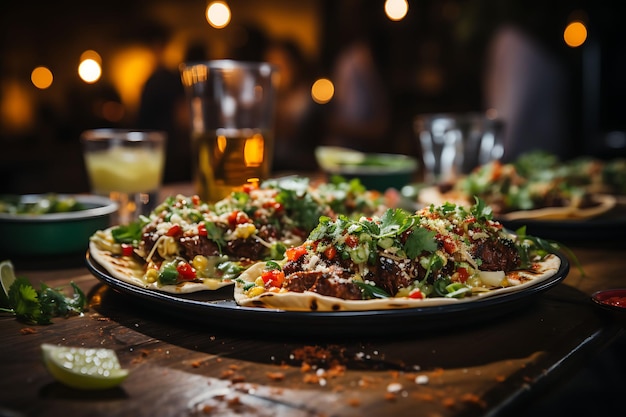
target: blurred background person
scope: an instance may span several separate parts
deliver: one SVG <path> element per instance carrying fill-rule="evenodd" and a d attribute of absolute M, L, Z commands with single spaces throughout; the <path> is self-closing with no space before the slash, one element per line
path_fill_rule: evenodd
<path fill-rule="evenodd" d="M 352 1 L 345 1 L 339 5 L 343 25 L 340 29 L 338 42 L 341 47 L 336 56 L 332 68 L 332 77 L 335 87 L 335 94 L 331 102 L 328 116 L 329 130 L 326 140 L 328 145 L 341 146 L 367 151 L 388 151 L 389 141 L 388 137 L 390 116 L 389 92 L 379 66 L 386 61 L 383 54 L 388 46 L 383 35 L 378 32 L 373 32 L 369 7 L 356 7 Z"/>
<path fill-rule="evenodd" d="M 171 37 L 170 29 L 159 24 L 151 24 L 144 31 L 146 41 L 151 46 L 156 58 L 156 67 L 145 83 L 142 89 L 137 119 L 137 127 L 141 129 L 161 130 L 167 133 L 166 165 L 165 165 L 163 182 L 174 182 L 187 181 L 191 179 L 191 159 L 189 122 L 187 104 L 183 87 L 178 68 L 172 69 L 167 66 L 164 58 L 166 48 Z M 194 44 L 192 49 L 193 53 L 192 60 L 198 60 L 202 58 L 198 53 L 198 47 Z"/>
<path fill-rule="evenodd" d="M 264 60 L 276 66 L 279 71 L 279 84 L 277 94 L 275 122 L 275 146 L 273 167 L 274 171 L 304 170 L 311 171 L 317 168 L 314 155 L 314 149 L 319 144 L 323 134 L 323 123 L 318 105 L 311 98 L 311 87 L 313 83 L 313 65 L 307 61 L 300 47 L 293 39 L 281 39 L 270 43 L 264 55 Z"/>

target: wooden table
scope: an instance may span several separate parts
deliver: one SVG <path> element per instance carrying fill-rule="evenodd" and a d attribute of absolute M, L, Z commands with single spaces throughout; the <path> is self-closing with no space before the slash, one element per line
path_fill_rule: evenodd
<path fill-rule="evenodd" d="M 27 326 L 6 315 L 0 317 L 0 416 L 181 416 L 226 415 L 275 416 L 460 416 L 507 415 L 523 410 L 557 383 L 568 379 L 623 331 L 622 323 L 593 306 L 589 297 L 595 290 L 626 286 L 626 247 L 623 242 L 592 242 L 570 245 L 587 273 L 584 278 L 574 265 L 564 281 L 513 312 L 475 323 L 424 330 L 408 326 L 401 334 L 386 338 L 369 337 L 365 322 L 361 336 L 348 339 L 337 337 L 260 337 L 256 332 L 232 333 L 209 322 L 183 321 L 165 311 L 148 310 L 127 295 L 116 293 L 89 273 L 84 264 L 84 254 L 66 258 L 14 260 L 18 275 L 56 287 L 74 281 L 90 296 L 89 310 L 82 317 L 58 318 L 49 326 Z M 131 376 L 117 389 L 93 392 L 74 390 L 55 382 L 42 365 L 40 344 L 113 348 Z"/>

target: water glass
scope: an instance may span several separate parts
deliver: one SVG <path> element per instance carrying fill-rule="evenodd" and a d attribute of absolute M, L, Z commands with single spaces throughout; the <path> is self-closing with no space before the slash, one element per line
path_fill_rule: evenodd
<path fill-rule="evenodd" d="M 458 176 L 467 174 L 476 167 L 491 161 L 501 158 L 503 154 L 502 134 L 502 122 L 496 118 L 478 112 L 457 114 L 451 113 L 423 114 L 417 116 L 414 121 L 414 128 L 421 147 L 424 169 L 424 179 L 426 183 L 433 184 L 452 183 Z"/>

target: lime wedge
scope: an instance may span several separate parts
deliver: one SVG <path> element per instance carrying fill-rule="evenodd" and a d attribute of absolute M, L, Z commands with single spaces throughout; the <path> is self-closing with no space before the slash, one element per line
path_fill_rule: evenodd
<path fill-rule="evenodd" d="M 4 261 L 0 262 L 0 283 L 1 287 L 0 296 L 0 306 L 9 307 L 8 298 L 9 289 L 15 280 L 16 279 L 12 262 L 9 259 Z"/>
<path fill-rule="evenodd" d="M 68 386 L 79 389 L 88 390 L 105 389 L 114 387 L 122 383 L 130 371 L 121 368 L 115 350 L 100 348 L 67 347 L 48 344 L 42 344 L 43 360 L 48 370 L 56 380 Z"/>

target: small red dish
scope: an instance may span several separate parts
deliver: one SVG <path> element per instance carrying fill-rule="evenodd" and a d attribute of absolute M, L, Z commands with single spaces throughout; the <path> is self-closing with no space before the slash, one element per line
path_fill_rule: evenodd
<path fill-rule="evenodd" d="M 618 289 L 610 289 L 598 291 L 594 293 L 591 297 L 592 301 L 600 307 L 614 312 L 618 312 L 622 314 L 626 314 L 626 288 L 622 288 Z"/>

